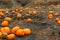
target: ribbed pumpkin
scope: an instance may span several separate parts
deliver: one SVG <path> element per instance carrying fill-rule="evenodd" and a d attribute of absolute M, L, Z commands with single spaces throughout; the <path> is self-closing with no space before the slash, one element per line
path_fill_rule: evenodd
<path fill-rule="evenodd" d="M 9 24 L 9 22 L 7 21 L 2 21 L 1 25 L 4 27 L 7 27 Z"/>
<path fill-rule="evenodd" d="M 6 33 L 9 34 L 10 32 L 10 28 L 8 27 L 2 27 L 1 30 L 2 33 Z"/>
<path fill-rule="evenodd" d="M 12 28 L 12 33 L 15 34 L 17 33 L 15 32 L 21 28 L 18 26 Z"/>

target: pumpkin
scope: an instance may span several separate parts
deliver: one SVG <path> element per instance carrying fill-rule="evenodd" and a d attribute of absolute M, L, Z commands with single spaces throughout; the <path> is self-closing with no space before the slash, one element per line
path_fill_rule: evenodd
<path fill-rule="evenodd" d="M 53 11 L 49 11 L 49 14 L 54 14 L 54 12 Z"/>
<path fill-rule="evenodd" d="M 6 38 L 9 40 L 14 40 L 15 38 L 15 34 L 9 34 L 9 36 L 8 34 Z"/>
<path fill-rule="evenodd" d="M 55 21 L 58 22 L 56 21 L 60 20 L 59 18 L 56 18 Z"/>
<path fill-rule="evenodd" d="M 22 36 L 20 37 L 24 36 L 24 33 L 22 29 L 20 29 L 16 31 L 16 35 L 18 36 Z"/>
<path fill-rule="evenodd" d="M 21 28 L 18 26 L 12 28 L 12 33 L 15 34 L 17 33 L 15 32 Z"/>
<path fill-rule="evenodd" d="M 31 23 L 32 21 L 31 17 L 30 19 L 29 17 L 27 20 L 28 23 Z"/>
<path fill-rule="evenodd" d="M 22 11 L 24 10 L 20 9 L 20 13 L 24 12 Z"/>
<path fill-rule="evenodd" d="M 21 18 L 22 16 L 22 14 L 18 13 L 17 16 L 17 18 Z"/>
<path fill-rule="evenodd" d="M 37 14 L 37 12 L 36 11 L 32 11 L 32 15 Z"/>
<path fill-rule="evenodd" d="M 6 33 L 9 34 L 10 32 L 10 28 L 8 27 L 2 27 L 1 30 L 2 33 Z"/>
<path fill-rule="evenodd" d="M 4 20 L 7 21 L 11 22 L 12 20 L 13 19 L 9 17 L 5 17 Z"/>
<path fill-rule="evenodd" d="M 51 15 L 50 13 L 48 16 L 49 19 L 52 19 L 53 17 L 52 13 Z"/>
<path fill-rule="evenodd" d="M 9 25 L 8 22 L 9 21 L 2 21 L 1 25 L 4 27 L 7 27 Z"/>
<path fill-rule="evenodd" d="M 24 34 L 27 35 L 31 34 L 31 30 L 28 28 L 24 28 L 26 29 L 23 29 Z"/>
<path fill-rule="evenodd" d="M 28 14 L 32 14 L 32 11 L 28 11 Z"/>
<path fill-rule="evenodd" d="M 0 38 L 2 38 L 2 32 L 0 32 Z"/>
<path fill-rule="evenodd" d="M 55 13 L 55 16 L 59 16 L 59 14 L 57 13 Z"/>
<path fill-rule="evenodd" d="M 12 14 L 15 14 L 15 11 L 12 11 Z"/>
<path fill-rule="evenodd" d="M 17 9 L 14 11 L 18 12 L 20 10 Z"/>
<path fill-rule="evenodd" d="M 5 15 L 1 12 L 0 11 L 0 16 L 4 16 Z"/>

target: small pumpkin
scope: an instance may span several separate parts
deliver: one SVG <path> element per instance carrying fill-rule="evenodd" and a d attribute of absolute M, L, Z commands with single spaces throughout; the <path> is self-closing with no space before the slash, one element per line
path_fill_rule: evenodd
<path fill-rule="evenodd" d="M 5 17 L 4 20 L 7 21 L 11 22 L 12 20 L 13 19 L 9 17 Z"/>
<path fill-rule="evenodd" d="M 17 33 L 15 32 L 21 28 L 18 26 L 12 28 L 12 33 L 15 34 Z"/>
<path fill-rule="evenodd" d="M 31 30 L 28 28 L 24 28 L 26 29 L 23 29 L 24 34 L 27 35 L 31 34 Z"/>
<path fill-rule="evenodd" d="M 48 16 L 49 19 L 52 19 L 53 17 L 52 13 L 51 15 L 50 13 Z"/>
<path fill-rule="evenodd" d="M 32 15 L 37 14 L 37 12 L 36 11 L 32 11 Z"/>
<path fill-rule="evenodd" d="M 14 11 L 18 12 L 20 10 L 17 9 Z"/>
<path fill-rule="evenodd" d="M 32 21 L 31 17 L 30 19 L 29 17 L 27 20 L 28 23 L 31 23 Z"/>
<path fill-rule="evenodd" d="M 24 12 L 22 11 L 24 10 L 20 9 L 20 13 Z"/>
<path fill-rule="evenodd" d="M 18 13 L 17 16 L 17 18 L 21 18 L 22 16 L 22 14 Z"/>
<path fill-rule="evenodd" d="M 9 40 L 14 40 L 15 38 L 15 34 L 9 34 L 9 36 L 8 34 L 6 38 Z"/>
<path fill-rule="evenodd" d="M 56 18 L 55 21 L 58 22 L 56 21 L 60 20 L 59 18 Z"/>
<path fill-rule="evenodd" d="M 10 28 L 8 27 L 2 27 L 1 30 L 2 33 L 6 33 L 9 34 L 10 32 Z"/>
<path fill-rule="evenodd" d="M 4 27 L 7 27 L 9 25 L 8 21 L 2 21 L 1 25 Z"/>
<path fill-rule="evenodd" d="M 22 29 L 20 29 L 16 31 L 16 35 L 18 36 L 22 36 L 20 37 L 24 36 L 24 33 Z"/>
<path fill-rule="evenodd" d="M 12 14 L 15 14 L 15 11 L 12 11 Z"/>
<path fill-rule="evenodd" d="M 0 15 L 1 17 L 4 16 L 4 13 L 0 12 Z"/>
<path fill-rule="evenodd" d="M 59 16 L 59 14 L 57 13 L 55 13 L 55 16 Z"/>
<path fill-rule="evenodd" d="M 54 12 L 53 11 L 49 11 L 49 14 L 54 14 Z"/>
<path fill-rule="evenodd" d="M 28 14 L 32 14 L 32 11 L 28 11 Z"/>

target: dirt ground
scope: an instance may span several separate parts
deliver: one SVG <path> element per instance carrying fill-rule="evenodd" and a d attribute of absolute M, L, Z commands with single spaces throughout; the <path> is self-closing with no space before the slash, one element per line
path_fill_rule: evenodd
<path fill-rule="evenodd" d="M 49 18 L 48 20 L 48 16 L 47 18 L 49 11 L 50 11 L 51 11 L 51 10 L 55 12 L 55 13 L 58 12 L 60 16 L 60 5 L 52 5 L 48 6 L 41 6 L 41 9 L 39 10 L 33 9 L 35 8 L 29 8 L 31 9 L 27 11 L 33 11 L 32 10 L 32 9 L 38 12 L 37 13 L 36 15 L 26 16 L 25 14 L 28 12 L 26 11 L 25 11 L 22 13 L 23 17 L 19 19 L 16 18 L 16 12 L 13 16 L 10 11 L 9 14 L 5 15 L 4 17 L 0 18 L 0 24 L 2 22 L 3 18 L 8 17 L 9 17 L 13 18 L 13 22 L 9 23 L 9 26 L 12 30 L 13 27 L 18 25 L 22 28 L 30 28 L 32 31 L 31 35 L 22 37 L 16 37 L 15 40 L 60 40 L 60 25 L 56 24 L 54 20 L 55 20 L 56 17 L 54 15 L 54 18 L 50 20 Z M 32 23 L 28 23 L 26 22 L 27 18 L 30 18 L 34 21 Z M 49 9 L 47 8 L 52 8 L 49 10 Z M 60 17 L 59 15 L 58 17 Z M 4 40 L 6 40 L 5 38 Z M 2 38 L 2 40 L 3 40 L 3 39 Z"/>
<path fill-rule="evenodd" d="M 23 15 L 22 18 L 18 19 L 16 18 L 16 14 L 19 12 L 16 12 L 16 13 L 12 15 L 10 8 L 9 10 L 9 14 L 4 15 L 1 19 L 0 17 L 0 25 L 1 27 L 1 23 L 5 17 L 10 17 L 14 20 L 13 21 L 9 23 L 9 25 L 10 29 L 11 29 L 16 26 L 19 25 L 22 29 L 25 28 L 30 28 L 32 32 L 29 36 L 20 37 L 16 37 L 15 40 L 60 40 L 60 24 L 56 24 L 55 19 L 56 17 L 57 19 L 57 17 L 53 15 L 53 19 L 48 19 L 49 10 L 50 11 L 54 11 L 54 13 L 59 13 L 59 16 L 58 16 L 60 19 L 60 2 L 58 1 L 59 4 L 55 3 L 57 2 L 53 3 L 54 2 L 47 3 L 45 2 L 40 4 L 40 1 L 39 0 L 36 2 L 35 0 L 36 4 L 34 4 L 34 2 L 29 3 L 24 7 L 30 7 L 29 10 L 27 11 L 23 11 L 21 14 Z M 35 15 L 26 16 L 25 13 L 26 15 L 28 11 L 34 11 L 37 11 L 37 14 Z M 27 23 L 27 20 L 26 22 L 27 18 L 31 18 L 32 19 L 32 23 Z M 35 6 L 39 6 L 40 8 L 41 9 L 37 10 L 33 7 Z M 12 9 L 15 9 L 15 6 L 13 6 Z M 7 40 L 5 39 L 0 39 L 1 40 Z M 17 7 L 18 9 L 21 5 Z M 3 8 L 4 8 L 4 6 L 2 7 Z M 38 4 L 38 2 L 39 2 L 39 3 Z M 47 4 L 47 5 L 46 6 L 46 4 Z M 1 8 L 1 7 L 0 7 L 0 8 Z"/>

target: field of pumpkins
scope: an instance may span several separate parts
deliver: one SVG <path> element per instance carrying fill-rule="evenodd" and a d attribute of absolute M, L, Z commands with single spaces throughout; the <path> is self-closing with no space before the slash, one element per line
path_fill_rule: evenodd
<path fill-rule="evenodd" d="M 7 9 L 9 8 L 5 9 L 0 9 L 0 40 L 60 40 L 60 5 L 51 5 L 49 6 L 37 6 L 32 8 L 30 7 L 23 7 L 17 8 L 13 10 L 14 9 Z"/>

